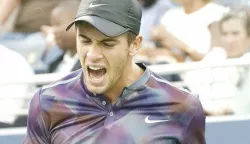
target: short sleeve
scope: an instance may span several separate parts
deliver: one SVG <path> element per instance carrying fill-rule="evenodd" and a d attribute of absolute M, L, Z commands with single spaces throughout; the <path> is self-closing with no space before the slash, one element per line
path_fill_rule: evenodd
<path fill-rule="evenodd" d="M 27 126 L 27 133 L 24 142 L 24 144 L 46 144 L 50 143 L 48 138 L 47 135 L 47 129 L 45 125 L 46 121 L 44 121 L 41 110 L 40 103 L 40 91 L 38 91 L 34 96 L 31 101 L 29 109 L 28 119 Z"/>
<path fill-rule="evenodd" d="M 182 141 L 183 144 L 206 144 L 205 135 L 205 123 L 206 125 L 205 119 L 205 115 L 201 104 L 197 97 L 197 103 L 196 108 L 192 109 L 195 110 L 194 113 L 194 114 L 190 122 L 187 126 L 187 128 L 183 134 Z"/>

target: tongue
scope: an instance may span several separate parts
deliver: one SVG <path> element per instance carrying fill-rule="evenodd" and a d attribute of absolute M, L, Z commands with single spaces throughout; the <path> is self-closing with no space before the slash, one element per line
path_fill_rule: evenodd
<path fill-rule="evenodd" d="M 90 76 L 93 78 L 99 79 L 100 78 L 105 74 L 105 69 L 100 69 L 102 70 L 89 70 Z"/>

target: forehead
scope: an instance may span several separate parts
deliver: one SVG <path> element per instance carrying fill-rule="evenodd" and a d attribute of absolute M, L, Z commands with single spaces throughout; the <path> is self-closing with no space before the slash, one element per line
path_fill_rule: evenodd
<path fill-rule="evenodd" d="M 227 20 L 222 23 L 222 25 L 227 26 L 238 26 L 242 25 L 242 27 L 244 23 L 242 19 L 238 18 L 234 17 L 236 18 L 232 18 Z"/>
<path fill-rule="evenodd" d="M 222 30 L 236 30 L 237 29 L 238 30 L 245 29 L 244 25 L 244 21 L 242 19 L 238 18 L 232 18 L 228 20 L 223 22 L 221 26 L 222 28 Z"/>
<path fill-rule="evenodd" d="M 97 40 L 108 39 L 114 39 L 121 40 L 125 38 L 126 40 L 126 35 L 124 34 L 121 35 L 116 37 L 109 37 L 105 35 L 96 28 L 90 24 L 86 22 L 80 22 L 82 23 L 78 23 L 76 27 L 78 35 L 82 35 L 81 34 L 90 38 L 97 39 Z"/>

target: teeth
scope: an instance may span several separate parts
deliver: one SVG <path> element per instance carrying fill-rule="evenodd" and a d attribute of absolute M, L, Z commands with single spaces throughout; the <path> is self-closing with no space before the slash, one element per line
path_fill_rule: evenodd
<path fill-rule="evenodd" d="M 93 70 L 100 70 L 104 68 L 98 67 L 89 66 L 90 69 Z"/>

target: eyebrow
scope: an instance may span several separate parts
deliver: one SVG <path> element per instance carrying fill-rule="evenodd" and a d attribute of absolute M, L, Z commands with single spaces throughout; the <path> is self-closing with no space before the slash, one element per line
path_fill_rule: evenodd
<path fill-rule="evenodd" d="M 101 42 L 119 42 L 119 41 L 113 38 L 108 38 L 101 40 Z M 90 38 L 83 34 L 79 34 L 79 36 L 88 40 L 92 40 Z"/>
<path fill-rule="evenodd" d="M 89 40 L 91 39 L 86 36 L 82 34 L 79 34 L 79 36 L 88 40 Z"/>

